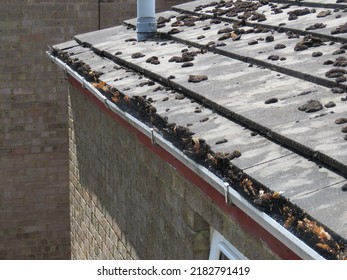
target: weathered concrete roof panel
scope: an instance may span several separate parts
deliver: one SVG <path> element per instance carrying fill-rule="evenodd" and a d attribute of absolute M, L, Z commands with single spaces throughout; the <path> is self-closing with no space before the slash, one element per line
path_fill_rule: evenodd
<path fill-rule="evenodd" d="M 255 178 L 262 178 L 261 181 L 264 185 L 268 186 L 275 191 L 280 192 L 285 196 L 292 200 L 293 198 L 326 188 L 331 185 L 344 181 L 344 178 L 331 171 L 295 154 L 293 154 L 286 157 L 280 158 L 274 161 L 247 169 L 247 174 Z M 340 195 L 344 194 L 340 188 Z"/>
<path fill-rule="evenodd" d="M 332 148 L 341 143 L 342 147 L 346 144 L 342 135 L 334 124 L 330 113 L 336 110 L 343 113 L 347 106 L 346 102 L 341 101 L 339 96 L 332 94 L 328 88 L 268 69 L 264 69 L 241 62 L 241 61 L 211 53 L 199 53 L 199 49 L 187 47 L 181 43 L 170 44 L 170 42 L 149 42 L 142 44 L 135 44 L 131 41 L 120 46 L 112 42 L 97 44 L 92 46 L 100 51 L 111 53 L 122 52 L 116 56 L 139 67 L 159 75 L 164 71 L 168 75 L 176 76 L 173 82 L 180 85 L 189 90 L 197 93 L 203 98 L 219 104 L 230 111 L 243 116 L 251 121 L 300 143 L 305 142 L 305 146 L 314 151 L 318 149 L 323 152 L 329 152 L 327 144 L 331 144 L 329 156 L 345 165 L 347 164 L 347 157 L 342 148 L 338 149 Z M 311 99 L 316 99 L 326 105 L 330 100 L 339 105 L 335 108 L 324 108 L 316 113 L 308 114 L 297 109 Z M 170 58 L 181 55 L 184 49 L 198 53 L 194 58 L 193 66 L 182 68 L 182 64 L 169 62 Z M 209 79 L 201 83 L 191 83 L 187 80 L 190 74 L 205 74 Z M 148 58 L 159 55 L 160 66 L 147 63 Z M 322 121 L 333 129 L 319 129 L 323 118 L 329 118 L 330 122 Z M 274 104 L 264 104 L 273 97 L 279 101 Z M 140 53 L 145 56 L 138 58 L 132 58 L 133 53 Z M 296 129 L 288 132 L 287 125 L 292 124 Z M 124 41 L 133 37 L 130 32 L 124 37 Z M 283 126 L 287 133 L 282 133 Z M 335 139 L 339 139 L 337 144 Z"/>
<path fill-rule="evenodd" d="M 94 87 L 103 87 L 104 82 L 116 92 L 132 100 L 140 99 L 169 125 L 166 130 L 184 127 L 192 138 L 182 138 L 198 152 L 202 143 L 206 143 L 209 149 L 205 158 L 199 162 L 212 169 L 219 164 L 226 166 L 229 175 L 217 172 L 223 179 L 231 174 L 240 181 L 239 192 L 252 193 L 252 183 L 244 179 L 250 178 L 260 186 L 257 199 L 251 199 L 254 204 L 266 188 L 297 204 L 303 212 L 310 215 L 346 239 L 346 223 L 341 220 L 347 210 L 343 201 L 346 197 L 344 185 L 347 174 L 347 92 L 347 33 L 343 27 L 346 22 L 346 4 L 325 0 L 325 6 L 312 0 L 302 2 L 297 6 L 283 7 L 290 1 L 264 2 L 254 1 L 259 10 L 245 11 L 229 16 L 222 14 L 218 9 L 211 13 L 216 4 L 196 9 L 199 5 L 211 4 L 212 0 L 202 0 L 180 5 L 171 11 L 159 14 L 158 37 L 150 41 L 136 42 L 136 33 L 130 26 L 135 24 L 135 19 L 127 21 L 128 26 L 122 26 L 75 36 L 78 46 L 73 41 L 54 47 L 66 52 L 71 64 L 79 71 L 78 63 L 86 63 L 94 76 Z M 288 20 L 291 13 L 298 13 L 297 19 Z M 333 205 L 324 201 L 328 197 L 337 202 Z M 329 208 L 336 217 L 332 218 L 325 212 Z M 118 96 L 114 95 L 111 100 L 118 103 Z M 153 127 L 164 135 L 168 132 Z M 266 20 L 255 20 L 265 15 Z M 217 3 L 222 7 L 228 1 Z M 296 11 L 306 9 L 303 15 Z M 192 150 L 186 149 L 185 153 L 189 155 Z M 132 111 L 137 116 L 142 113 Z M 269 213 L 275 210 L 269 207 Z M 313 29 L 305 30 L 312 25 Z"/>
<path fill-rule="evenodd" d="M 292 199 L 292 202 L 296 204 L 300 207 L 308 210 L 313 217 L 319 217 L 320 221 L 331 228 L 334 228 L 335 232 L 342 236 L 347 236 L 347 211 L 343 211 L 346 200 L 345 194 L 341 193 L 341 188 L 346 185 L 347 181 L 332 185 L 326 188 L 303 195 Z"/>

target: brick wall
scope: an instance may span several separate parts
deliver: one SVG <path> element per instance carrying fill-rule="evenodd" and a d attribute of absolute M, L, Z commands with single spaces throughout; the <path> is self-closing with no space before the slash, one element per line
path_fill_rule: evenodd
<path fill-rule="evenodd" d="M 78 0 L 74 1 L 60 0 L 1 0 L 0 5 L 0 184 L 0 259 L 47 259 L 70 259 L 68 179 L 67 89 L 62 72 L 46 58 L 47 45 L 51 45 L 72 39 L 74 35 L 98 29 L 100 20 L 101 28 L 119 24 L 125 19 L 136 15 L 135 1 L 125 0 L 101 1 L 100 14 L 97 0 Z M 157 2 L 170 4 L 176 1 L 159 1 Z"/>
<path fill-rule="evenodd" d="M 100 23 L 101 29 L 113 26 L 117 24 L 122 24 L 123 20 L 136 17 L 136 6 L 137 0 L 101 0 L 100 6 L 101 16 Z M 160 12 L 164 11 L 169 10 L 172 6 L 191 1 L 189 0 L 156 0 L 156 12 Z"/>
<path fill-rule="evenodd" d="M 20 1 L 13 0 L 0 2 L 0 138 L 0 259 L 70 259 L 68 176 L 67 88 L 62 74 L 55 65 L 49 62 L 45 54 L 47 46 L 70 39 L 76 33 L 92 30 L 97 27 L 96 22 L 95 4 L 89 4 L 96 1 L 44 1 Z"/>
<path fill-rule="evenodd" d="M 237 222 L 218 207 L 198 188 L 183 177 L 170 165 L 139 142 L 136 135 L 117 123 L 86 96 L 71 85 L 69 97 L 70 171 L 71 223 L 72 253 L 73 259 L 207 259 L 209 254 L 210 234 L 211 226 L 227 237 L 232 244 L 251 259 L 272 259 L 276 257 L 261 240 L 248 233 Z"/>
<path fill-rule="evenodd" d="M 64 38 L 63 34 L 64 30 L 54 12 L 57 8 L 53 3 L 47 4 L 51 10 L 44 9 L 39 3 L 30 5 L 16 1 L 2 1 L 0 5 L 1 30 L 0 39 L 0 53 L 1 57 L 0 70 L 0 105 L 1 109 L 0 134 L 0 200 L 1 204 L 0 213 L 0 258 L 16 259 L 21 258 L 69 258 L 68 209 L 68 201 L 66 197 L 67 184 L 65 179 L 67 175 L 66 154 L 67 149 L 66 128 L 66 96 L 57 94 L 62 85 L 56 85 L 56 76 L 62 75 L 46 61 L 44 53 L 49 42 L 56 42 Z"/>

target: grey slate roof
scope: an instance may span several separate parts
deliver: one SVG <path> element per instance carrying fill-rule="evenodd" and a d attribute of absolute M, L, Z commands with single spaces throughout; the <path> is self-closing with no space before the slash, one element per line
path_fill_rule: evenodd
<path fill-rule="evenodd" d="M 156 128 L 164 134 L 173 126 L 188 128 L 193 138 L 188 148 L 181 147 L 185 153 L 211 169 L 217 166 L 217 174 L 238 182 L 240 192 L 250 196 L 250 201 L 268 213 L 279 207 L 276 211 L 280 223 L 292 231 L 296 231 L 304 239 L 309 233 L 318 235 L 309 244 L 328 258 L 347 258 L 347 236 L 347 101 L 347 1 L 327 0 L 323 1 L 246 1 L 223 1 L 201 0 L 176 6 L 170 11 L 158 14 L 158 36 L 154 41 L 136 42 L 135 19 L 127 21 L 125 25 L 75 36 L 75 40 L 55 46 L 56 55 L 82 73 L 93 71 L 95 86 L 104 81 L 113 90 L 109 98 L 118 103 L 118 94 L 143 101 L 159 116 L 170 125 Z M 270 191 L 276 201 L 278 193 L 296 210 L 286 212 L 284 204 L 266 204 L 260 199 L 262 190 Z M 333 240 L 322 237 L 312 225 L 315 221 L 334 236 Z M 205 144 L 209 147 L 203 157 L 194 155 L 197 148 Z M 203 75 L 208 79 L 195 83 L 188 79 L 192 75 Z M 304 105 L 315 99 L 316 112 L 311 104 L 305 109 Z M 133 113 L 141 119 L 142 114 L 139 106 Z M 226 172 L 219 170 L 228 161 Z M 255 184 L 250 186 L 245 179 L 249 178 Z M 242 9 L 248 2 L 249 13 Z M 143 122 L 156 126 L 147 119 Z M 255 189 L 255 195 L 251 194 L 253 185 Z M 83 65 L 89 65 L 87 72 Z"/>

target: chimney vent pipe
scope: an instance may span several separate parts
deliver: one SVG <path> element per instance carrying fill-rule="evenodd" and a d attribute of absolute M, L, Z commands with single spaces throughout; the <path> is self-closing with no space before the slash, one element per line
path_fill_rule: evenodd
<path fill-rule="evenodd" d="M 157 25 L 155 13 L 155 0 L 137 0 L 137 40 L 139 41 L 143 41 L 149 39 L 154 38 L 155 35 L 157 30 Z"/>

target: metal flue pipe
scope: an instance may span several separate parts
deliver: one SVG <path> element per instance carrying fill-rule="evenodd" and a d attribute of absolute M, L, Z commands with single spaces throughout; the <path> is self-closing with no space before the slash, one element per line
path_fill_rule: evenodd
<path fill-rule="evenodd" d="M 157 25 L 155 13 L 155 0 L 137 0 L 137 28 L 136 26 L 137 34 L 137 40 L 139 41 L 143 41 L 149 39 L 154 38 L 155 35 L 157 30 Z"/>

